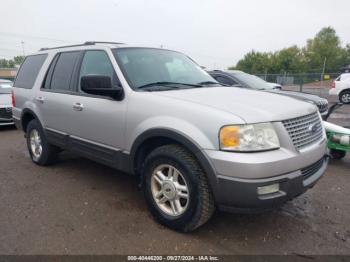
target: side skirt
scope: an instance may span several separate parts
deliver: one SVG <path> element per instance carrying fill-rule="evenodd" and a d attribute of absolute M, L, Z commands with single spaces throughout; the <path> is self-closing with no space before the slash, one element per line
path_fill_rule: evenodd
<path fill-rule="evenodd" d="M 50 143 L 59 147 L 63 149 L 71 152 L 94 161 L 103 164 L 121 171 L 126 173 L 133 174 L 133 170 L 131 158 L 129 154 L 124 153 L 120 150 L 105 146 L 89 141 L 76 138 L 60 132 L 54 131 L 50 129 L 45 129 L 46 135 L 49 142 Z"/>

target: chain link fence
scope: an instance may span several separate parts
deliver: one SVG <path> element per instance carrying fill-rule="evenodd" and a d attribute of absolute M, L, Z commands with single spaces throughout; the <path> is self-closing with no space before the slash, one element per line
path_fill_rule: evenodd
<path fill-rule="evenodd" d="M 257 76 L 263 79 L 268 82 L 277 83 L 282 85 L 284 90 L 290 90 L 294 91 L 305 92 L 321 96 L 322 97 L 327 98 L 330 87 L 331 88 L 333 81 L 342 73 L 299 73 L 295 74 L 289 73 L 285 73 L 283 74 L 257 74 Z"/>

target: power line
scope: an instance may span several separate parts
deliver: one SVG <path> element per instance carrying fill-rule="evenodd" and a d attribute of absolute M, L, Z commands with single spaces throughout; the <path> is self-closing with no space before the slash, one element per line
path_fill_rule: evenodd
<path fill-rule="evenodd" d="M 8 58 L 14 58 L 14 56 L 7 55 L 3 54 L 0 54 L 0 57 Z M 2 58 L 0 58 L 0 59 L 1 59 Z"/>
<path fill-rule="evenodd" d="M 0 48 L 0 50 L 14 52 L 18 52 L 16 53 L 22 52 L 22 50 L 16 49 L 10 49 L 4 48 Z"/>
<path fill-rule="evenodd" d="M 73 41 L 69 41 L 60 39 L 44 37 L 38 36 L 28 35 L 20 34 L 5 32 L 0 32 L 0 35 L 6 35 L 11 37 L 22 38 L 28 38 L 39 39 L 52 41 L 68 43 L 75 42 Z"/>

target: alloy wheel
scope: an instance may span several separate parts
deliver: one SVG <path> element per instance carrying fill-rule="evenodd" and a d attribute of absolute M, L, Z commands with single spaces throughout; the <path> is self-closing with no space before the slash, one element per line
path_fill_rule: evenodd
<path fill-rule="evenodd" d="M 179 170 L 171 165 L 165 164 L 157 167 L 153 172 L 151 178 L 151 189 L 153 198 L 157 206 L 161 210 L 167 215 L 175 217 L 179 216 L 184 213 L 187 209 L 190 201 L 189 195 L 189 191 L 186 180 Z"/>
<path fill-rule="evenodd" d="M 39 133 L 36 129 L 32 129 L 30 133 L 30 149 L 34 160 L 36 161 L 41 158 L 43 148 L 42 145 L 42 141 Z"/>

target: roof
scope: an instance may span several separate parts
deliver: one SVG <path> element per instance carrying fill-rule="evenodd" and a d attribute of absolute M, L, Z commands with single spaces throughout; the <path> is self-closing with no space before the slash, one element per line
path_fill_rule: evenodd
<path fill-rule="evenodd" d="M 87 50 L 96 49 L 97 45 L 99 47 L 111 49 L 112 48 L 151 48 L 155 49 L 168 50 L 163 48 L 151 47 L 134 45 L 130 45 L 122 43 L 113 42 L 93 41 L 89 41 L 82 44 L 71 45 L 67 46 L 61 46 L 46 48 L 42 48 L 37 52 L 31 54 L 29 55 L 34 55 L 52 53 L 56 53 L 62 51 L 72 51 Z"/>

